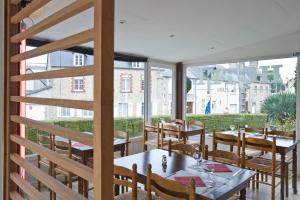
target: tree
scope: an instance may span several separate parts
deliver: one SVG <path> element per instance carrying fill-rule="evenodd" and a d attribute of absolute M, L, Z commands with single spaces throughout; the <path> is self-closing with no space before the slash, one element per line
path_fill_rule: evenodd
<path fill-rule="evenodd" d="M 278 121 L 282 127 L 285 123 L 291 120 L 295 120 L 296 118 L 296 95 L 291 93 L 279 93 L 281 94 L 276 94 L 268 97 L 263 103 L 261 110 L 262 113 L 264 113 L 268 114 L 268 118 L 271 120 Z"/>

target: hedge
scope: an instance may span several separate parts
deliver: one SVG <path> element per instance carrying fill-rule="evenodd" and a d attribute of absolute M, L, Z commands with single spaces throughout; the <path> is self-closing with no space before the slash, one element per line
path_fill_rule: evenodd
<path fill-rule="evenodd" d="M 187 121 L 196 120 L 201 121 L 205 123 L 206 127 L 209 131 L 215 129 L 218 131 L 228 130 L 231 125 L 242 127 L 246 125 L 250 127 L 264 127 L 267 120 L 267 115 L 263 114 L 211 114 L 207 115 L 189 115 L 186 117 Z M 132 117 L 130 118 L 115 118 L 114 122 L 114 126 L 115 130 L 121 130 L 128 131 L 130 137 L 134 137 L 141 136 L 143 132 L 143 118 L 139 117 Z M 91 132 L 92 130 L 93 121 L 85 119 L 71 119 L 73 120 L 53 121 L 46 121 L 49 123 L 57 125 L 74 130 L 79 131 L 87 131 Z M 36 136 L 37 130 L 29 128 L 27 128 L 26 132 L 27 138 L 33 141 L 37 140 Z M 152 122 L 155 123 L 160 122 L 162 119 L 167 122 L 171 121 L 171 117 L 167 115 L 160 116 L 152 116 Z"/>

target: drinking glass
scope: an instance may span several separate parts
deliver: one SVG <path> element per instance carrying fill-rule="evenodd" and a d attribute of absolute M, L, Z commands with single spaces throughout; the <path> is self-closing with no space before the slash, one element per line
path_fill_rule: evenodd
<path fill-rule="evenodd" d="M 200 168 L 201 166 L 202 159 L 201 154 L 200 152 L 195 152 L 194 154 L 193 152 L 193 157 L 196 161 L 195 169 L 196 168 Z"/>
<path fill-rule="evenodd" d="M 207 182 L 207 186 L 211 188 L 212 187 L 214 187 L 216 183 L 215 181 L 214 174 L 214 170 L 215 172 L 214 168 L 209 169 L 208 167 L 207 170 L 208 178 Z"/>
<path fill-rule="evenodd" d="M 236 130 L 235 129 L 235 126 L 234 125 L 230 125 L 231 132 L 232 131 Z"/>

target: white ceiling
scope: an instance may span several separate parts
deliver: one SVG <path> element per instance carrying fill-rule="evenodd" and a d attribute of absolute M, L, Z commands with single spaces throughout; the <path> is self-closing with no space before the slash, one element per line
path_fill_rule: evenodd
<path fill-rule="evenodd" d="M 213 62 L 215 55 L 217 60 L 224 61 L 241 57 L 245 59 L 260 56 L 275 56 L 279 54 L 290 54 L 294 51 L 300 51 L 300 0 L 180 0 L 116 0 L 115 35 L 115 52 L 121 52 L 132 53 L 166 61 L 173 62 L 196 63 Z M 38 35 L 38 37 L 53 39 L 59 39 L 92 27 L 93 22 L 92 15 L 93 10 L 90 9 Z M 34 21 L 38 21 L 55 10 L 73 1 L 71 0 L 53 0 L 53 2 L 48 4 L 42 11 L 42 17 L 39 13 L 39 18 L 33 17 Z M 297 37 L 292 37 L 288 44 L 282 43 L 277 39 L 283 39 L 295 33 Z M 289 45 L 294 43 L 293 48 L 284 48 L 284 45 Z M 256 47 L 261 49 L 262 43 L 265 51 L 257 51 Z M 283 52 L 273 51 L 278 48 L 283 48 Z M 120 24 L 119 20 L 126 20 L 126 24 Z M 274 46 L 274 41 L 280 42 L 277 46 Z M 169 35 L 175 35 L 172 39 Z"/>

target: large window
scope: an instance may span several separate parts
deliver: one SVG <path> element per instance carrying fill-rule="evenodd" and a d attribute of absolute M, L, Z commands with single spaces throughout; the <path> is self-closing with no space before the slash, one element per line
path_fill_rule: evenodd
<path fill-rule="evenodd" d="M 285 59 L 263 60 L 252 62 L 245 62 L 200 66 L 186 67 L 186 112 L 187 119 L 192 116 L 204 120 L 210 119 L 208 115 L 212 115 L 211 120 L 216 120 L 215 115 L 223 116 L 222 121 L 214 122 L 214 126 L 220 130 L 228 128 L 231 122 L 237 126 L 255 126 L 288 130 L 295 128 L 295 73 L 297 62 L 297 58 L 287 58 Z M 276 107 L 284 107 L 285 112 L 279 113 L 270 113 L 275 111 L 280 112 Z M 282 116 L 277 118 L 272 116 Z M 274 107 L 270 110 L 273 105 Z"/>
<path fill-rule="evenodd" d="M 174 111 L 173 106 L 174 99 L 174 95 L 175 95 L 173 91 L 174 89 L 173 85 L 174 82 L 173 77 L 174 73 L 172 68 L 169 68 L 157 66 L 151 66 L 151 86 L 150 90 L 151 102 L 151 113 L 153 117 L 156 116 L 167 116 L 171 117 Z"/>

